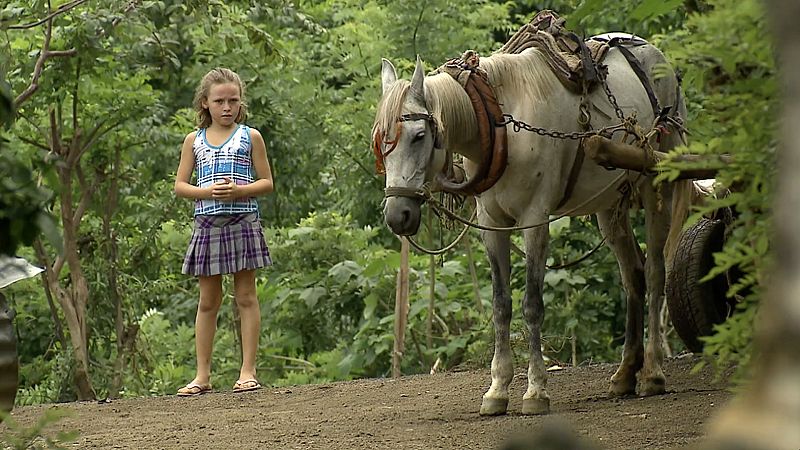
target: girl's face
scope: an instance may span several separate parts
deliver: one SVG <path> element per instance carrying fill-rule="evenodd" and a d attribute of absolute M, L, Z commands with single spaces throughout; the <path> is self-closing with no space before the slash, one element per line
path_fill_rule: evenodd
<path fill-rule="evenodd" d="M 241 97 L 238 85 L 234 83 L 224 83 L 220 84 L 215 84 L 210 87 L 208 95 L 201 105 L 209 111 L 213 124 L 223 126 L 229 126 L 235 123 L 241 107 Z"/>

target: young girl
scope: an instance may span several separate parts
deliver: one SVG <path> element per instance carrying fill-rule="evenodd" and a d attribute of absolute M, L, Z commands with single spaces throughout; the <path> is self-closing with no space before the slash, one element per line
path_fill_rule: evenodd
<path fill-rule="evenodd" d="M 260 312 L 255 283 L 256 269 L 272 264 L 259 219 L 256 197 L 273 192 L 273 181 L 262 134 L 242 123 L 246 116 L 244 85 L 238 75 L 229 69 L 218 68 L 206 73 L 196 91 L 194 101 L 198 122 L 198 130 L 187 135 L 183 143 L 174 189 L 178 197 L 195 199 L 193 234 L 183 264 L 182 273 L 198 276 L 200 295 L 196 318 L 196 346 L 197 366 L 196 377 L 188 384 L 178 390 L 178 396 L 193 396 L 211 391 L 210 363 L 217 318 L 222 299 L 222 274 L 233 274 L 234 296 L 241 316 L 242 364 L 238 380 L 233 387 L 234 393 L 261 388 L 256 376 L 255 359 L 260 330 Z M 196 186 L 189 181 L 196 168 Z"/>

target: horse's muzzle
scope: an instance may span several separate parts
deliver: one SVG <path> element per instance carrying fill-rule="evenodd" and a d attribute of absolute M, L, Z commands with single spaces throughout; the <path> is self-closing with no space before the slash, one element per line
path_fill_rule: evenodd
<path fill-rule="evenodd" d="M 398 196 L 387 197 L 385 202 L 384 211 L 385 222 L 392 232 L 401 236 L 407 236 L 416 234 L 419 228 L 421 212 L 420 207 L 423 199 Z"/>

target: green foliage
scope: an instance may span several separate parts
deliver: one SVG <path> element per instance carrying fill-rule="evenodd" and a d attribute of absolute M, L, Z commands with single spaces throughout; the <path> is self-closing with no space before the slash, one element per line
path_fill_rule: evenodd
<path fill-rule="evenodd" d="M 584 30 L 586 35 L 590 35 L 614 31 L 622 31 L 635 34 L 649 39 L 652 35 L 661 32 L 672 31 L 680 27 L 686 15 L 683 6 L 684 0 L 641 0 L 611 3 L 601 0 L 582 0 L 574 10 L 567 9 L 563 14 L 567 19 L 568 28 L 579 30 Z"/>
<path fill-rule="evenodd" d="M 45 432 L 46 428 L 64 418 L 70 416 L 70 412 L 55 408 L 51 408 L 46 410 L 36 423 L 29 427 L 24 427 L 17 424 L 10 415 L 0 412 L 0 417 L 6 430 L 0 437 L 0 444 L 5 449 L 21 450 L 46 449 L 67 449 L 73 447 L 72 443 L 78 436 L 78 432 L 58 432 L 54 437 Z"/>
<path fill-rule="evenodd" d="M 187 350 L 192 349 L 194 342 L 194 332 L 193 328 L 184 323 L 175 325 L 161 313 L 155 310 L 149 310 L 139 320 L 140 327 L 139 346 L 136 359 L 131 362 L 136 369 L 132 374 L 139 375 L 128 380 L 127 386 L 132 387 L 138 385 L 139 389 L 131 389 L 122 394 L 128 396 L 137 396 L 145 392 L 152 395 L 173 394 L 176 389 L 194 378 L 194 368 L 197 364 L 192 358 L 193 352 Z M 230 334 L 223 331 L 218 336 L 218 342 L 230 347 Z M 228 358 L 215 358 L 215 369 L 225 374 L 216 363 L 221 360 L 225 362 Z M 150 374 L 146 379 L 138 378 L 142 373 Z"/>
<path fill-rule="evenodd" d="M 764 286 L 768 284 L 771 261 L 771 213 L 776 173 L 775 153 L 776 149 L 777 86 L 774 58 L 762 3 L 755 1 L 712 0 L 707 13 L 692 15 L 683 29 L 660 38 L 668 54 L 684 72 L 684 84 L 689 104 L 690 117 L 687 122 L 692 134 L 690 143 L 682 152 L 706 155 L 731 154 L 733 162 L 720 168 L 715 180 L 732 192 L 709 200 L 697 209 L 694 218 L 726 208 L 733 208 L 735 220 L 729 226 L 723 251 L 715 255 L 715 267 L 706 278 L 722 273 L 735 274 L 729 294 L 738 300 L 737 314 L 716 328 L 717 334 L 707 339 L 704 353 L 720 367 L 735 363 L 739 364 L 741 376 L 745 373 L 752 349 L 754 321 Z M 664 176 L 674 176 L 677 170 L 692 165 L 667 163 Z"/>
<path fill-rule="evenodd" d="M 545 316 L 543 340 L 547 349 L 546 355 L 561 362 L 612 361 L 618 357 L 624 331 L 625 296 L 613 255 L 604 245 L 585 261 L 567 268 L 548 270 L 545 275 L 545 290 L 544 294 Z M 602 239 L 596 224 L 588 220 L 563 218 L 550 225 L 551 236 L 549 265 L 562 265 L 576 261 L 593 250 L 597 243 Z M 572 342 L 575 346 L 573 355 Z"/>

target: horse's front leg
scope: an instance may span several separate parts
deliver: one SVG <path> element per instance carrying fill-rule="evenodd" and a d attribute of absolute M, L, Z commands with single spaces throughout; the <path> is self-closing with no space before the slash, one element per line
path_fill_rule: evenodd
<path fill-rule="evenodd" d="M 547 376 L 544 364 L 541 346 L 541 328 L 544 317 L 543 286 L 548 245 L 549 231 L 547 227 L 538 227 L 525 231 L 526 275 L 526 287 L 522 305 L 523 313 L 529 332 L 529 349 L 528 388 L 523 397 L 522 414 L 547 414 L 549 410 L 550 400 L 546 390 Z"/>
<path fill-rule="evenodd" d="M 498 415 L 506 413 L 509 399 L 509 386 L 513 377 L 513 364 L 510 346 L 510 326 L 512 310 L 512 304 L 510 290 L 510 233 L 483 231 L 482 236 L 485 245 L 490 266 L 493 290 L 493 317 L 495 336 L 495 350 L 491 365 L 491 373 L 492 381 L 489 390 L 484 394 L 480 410 L 480 415 Z"/>

